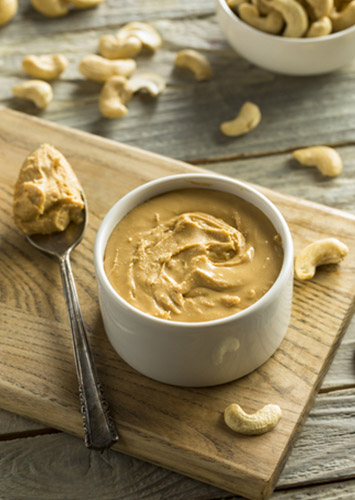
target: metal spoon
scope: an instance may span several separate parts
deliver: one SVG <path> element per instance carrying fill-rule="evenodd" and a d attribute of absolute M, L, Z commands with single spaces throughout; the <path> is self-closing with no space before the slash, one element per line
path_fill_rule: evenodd
<path fill-rule="evenodd" d="M 70 263 L 70 253 L 76 247 L 83 237 L 88 218 L 86 201 L 82 192 L 85 207 L 83 221 L 79 224 L 71 223 L 66 230 L 46 235 L 37 234 L 31 235 L 26 235 L 27 240 L 34 246 L 45 253 L 55 256 L 59 259 L 61 274 L 72 333 L 75 361 L 79 385 L 79 395 L 83 420 L 85 437 L 85 445 L 89 448 L 100 450 L 108 448 L 116 442 L 119 437 L 112 419 L 109 414 L 107 404 L 103 397 L 101 386 L 97 374 L 81 313 L 76 289 Z"/>

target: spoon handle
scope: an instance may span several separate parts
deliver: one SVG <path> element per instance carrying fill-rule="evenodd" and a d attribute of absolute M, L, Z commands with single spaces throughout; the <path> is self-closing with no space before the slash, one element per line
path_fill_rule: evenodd
<path fill-rule="evenodd" d="M 61 274 L 65 295 L 68 313 L 71 327 L 74 351 L 75 362 L 79 385 L 79 394 L 84 427 L 85 439 L 85 445 L 89 448 L 100 450 L 108 448 L 114 444 L 119 438 L 112 419 L 109 414 L 107 402 L 103 399 L 102 389 L 97 374 L 81 313 L 76 289 L 70 263 L 70 253 L 66 252 L 62 257 L 59 257 Z"/>

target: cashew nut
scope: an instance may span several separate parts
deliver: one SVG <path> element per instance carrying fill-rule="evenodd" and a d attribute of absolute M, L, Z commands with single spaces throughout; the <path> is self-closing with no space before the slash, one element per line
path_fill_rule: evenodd
<path fill-rule="evenodd" d="M 314 166 L 318 168 L 320 172 L 324 175 L 333 177 L 337 176 L 342 172 L 343 166 L 342 160 L 337 151 L 330 147 L 326 146 L 314 146 L 296 150 L 292 153 L 293 157 L 303 165 L 308 166 Z"/>
<path fill-rule="evenodd" d="M 267 0 L 252 0 L 252 4 L 256 6 L 261 15 L 267 15 L 270 11 L 274 10 L 270 6 Z"/>
<path fill-rule="evenodd" d="M 348 248 L 346 245 L 335 238 L 328 238 L 316 241 L 305 247 L 295 259 L 295 273 L 296 277 L 302 280 L 312 279 L 315 274 L 317 266 L 321 265 L 341 262 L 349 252 Z"/>
<path fill-rule="evenodd" d="M 134 93 L 141 91 L 148 93 L 153 97 L 156 97 L 162 93 L 165 89 L 166 84 L 164 79 L 160 75 L 152 73 L 144 73 L 133 76 L 127 83 L 127 87 Z"/>
<path fill-rule="evenodd" d="M 316 20 L 317 20 L 325 16 L 328 16 L 332 10 L 334 5 L 334 0 L 307 0 L 307 2 L 311 8 L 313 16 Z"/>
<path fill-rule="evenodd" d="M 98 55 L 93 54 L 84 57 L 79 64 L 79 70 L 83 76 L 92 81 L 101 82 L 107 81 L 112 76 L 117 75 L 126 77 L 132 74 L 136 67 L 136 62 L 132 59 L 127 59 L 109 60 Z"/>
<path fill-rule="evenodd" d="M 39 12 L 43 14 L 48 17 L 60 17 L 66 15 L 69 11 L 69 6 L 67 0 L 31 0 L 32 6 Z"/>
<path fill-rule="evenodd" d="M 194 73 L 196 80 L 201 81 L 210 79 L 212 75 L 212 71 L 211 66 L 208 60 L 204 55 L 197 51 L 192 49 L 186 49 L 179 51 L 175 59 L 176 66 L 189 69 Z"/>
<path fill-rule="evenodd" d="M 347 5 L 339 12 L 335 10 L 332 11 L 329 16 L 332 22 L 333 26 L 333 31 L 336 32 L 349 28 L 355 24 L 355 0 L 353 0 Z"/>
<path fill-rule="evenodd" d="M 146 23 L 138 22 L 131 22 L 122 27 L 118 32 L 116 36 L 120 39 L 121 37 L 125 38 L 129 35 L 134 35 L 141 41 L 142 45 L 153 51 L 154 51 L 161 47 L 162 43 L 162 39 L 160 35 L 157 30 L 150 25 Z"/>
<path fill-rule="evenodd" d="M 253 103 L 249 102 L 245 102 L 242 106 L 237 116 L 234 120 L 230 121 L 224 122 L 220 125 L 220 129 L 222 133 L 228 136 L 239 136 L 247 133 L 254 129 L 260 122 L 261 118 L 261 113 L 259 107 Z"/>
<path fill-rule="evenodd" d="M 226 2 L 228 6 L 231 10 L 235 11 L 240 4 L 246 1 L 244 0 L 226 0 Z"/>
<path fill-rule="evenodd" d="M 132 90 L 127 85 L 127 79 L 122 76 L 113 76 L 107 80 L 102 89 L 99 98 L 99 107 L 102 115 L 108 118 L 117 118 L 125 116 L 127 114 L 128 110 L 125 104 L 132 98 Z"/>
<path fill-rule="evenodd" d="M 43 109 L 47 107 L 53 98 L 53 93 L 52 88 L 50 84 L 44 81 L 40 80 L 30 80 L 25 82 L 24 82 L 17 85 L 12 88 L 12 91 L 15 96 L 24 99 L 32 101 L 38 108 Z"/>
<path fill-rule="evenodd" d="M 24 58 L 22 62 L 22 66 L 25 72 L 31 76 L 35 78 L 47 80 L 53 80 L 59 77 L 61 73 L 65 70 L 68 64 L 68 61 L 66 57 L 60 54 L 55 54 L 51 55 L 42 55 L 38 56 L 34 55 L 29 55 Z"/>
<path fill-rule="evenodd" d="M 283 36 L 288 37 L 302 37 L 306 31 L 308 27 L 308 19 L 307 14 L 304 8 L 295 0 L 271 0 L 267 3 L 274 9 L 281 13 L 286 23 L 286 27 L 283 33 Z"/>
<path fill-rule="evenodd" d="M 136 56 L 141 51 L 142 45 L 141 41 L 137 36 L 133 35 L 129 35 L 125 37 L 118 38 L 117 36 L 111 35 L 102 35 L 99 41 L 99 51 L 102 56 L 108 59 L 119 59 L 132 58 Z"/>
<path fill-rule="evenodd" d="M 95 7 L 100 4 L 103 3 L 104 0 L 69 0 L 71 4 L 73 4 L 76 8 L 81 9 L 88 9 L 94 7 Z"/>
<path fill-rule="evenodd" d="M 282 16 L 279 12 L 275 10 L 271 10 L 266 16 L 260 16 L 258 8 L 254 5 L 246 3 L 242 3 L 239 7 L 239 15 L 242 20 L 255 28 L 268 33 L 275 34 L 279 33 L 282 29 L 284 25 L 284 21 Z"/>
<path fill-rule="evenodd" d="M 226 425 L 236 432 L 247 435 L 259 435 L 267 432 L 273 429 L 278 423 L 282 415 L 281 409 L 278 405 L 268 404 L 253 414 L 246 414 L 238 404 L 231 404 L 224 410 L 224 417 Z"/>
<path fill-rule="evenodd" d="M 311 24 L 305 36 L 308 37 L 317 37 L 326 36 L 331 33 L 332 29 L 332 23 L 329 17 L 325 16 L 312 23 Z"/>
<path fill-rule="evenodd" d="M 18 1 L 16 0 L 0 0 L 0 26 L 1 26 L 7 23 L 14 17 L 17 12 L 18 6 Z"/>

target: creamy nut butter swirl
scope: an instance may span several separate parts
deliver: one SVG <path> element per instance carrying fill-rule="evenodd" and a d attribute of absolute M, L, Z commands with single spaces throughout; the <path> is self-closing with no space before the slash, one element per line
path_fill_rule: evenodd
<path fill-rule="evenodd" d="M 231 194 L 207 189 L 191 188 L 167 193 L 152 199 L 135 208 L 120 221 L 110 236 L 105 253 L 105 271 L 112 285 L 125 300 L 137 308 L 156 317 L 183 322 L 201 322 L 228 316 L 248 307 L 266 293 L 278 276 L 282 264 L 283 254 L 280 238 L 272 224 L 261 211 L 247 202 Z"/>
<path fill-rule="evenodd" d="M 26 234 L 48 234 L 66 229 L 70 222 L 81 223 L 83 216 L 84 203 L 81 194 L 81 186 L 70 165 L 64 156 L 53 147 L 47 144 L 43 144 L 38 149 L 28 156 L 21 169 L 15 186 L 13 203 L 14 219 L 17 226 Z"/>

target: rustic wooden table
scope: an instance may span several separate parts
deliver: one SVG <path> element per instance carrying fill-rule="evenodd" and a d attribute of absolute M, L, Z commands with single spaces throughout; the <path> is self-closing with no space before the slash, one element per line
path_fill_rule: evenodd
<path fill-rule="evenodd" d="M 213 0 L 108 0 L 97 9 L 72 13 L 65 18 L 49 20 L 31 9 L 30 2 L 20 0 L 19 12 L 14 20 L 0 30 L 0 101 L 2 105 L 132 145 L 205 167 L 210 170 L 350 212 L 355 214 L 355 95 L 354 90 L 355 62 L 334 74 L 309 78 L 275 75 L 253 66 L 233 52 L 224 39 L 216 22 Z M 102 455 L 87 450 L 81 440 L 0 410 L 0 498 L 6 500 L 122 499 L 206 500 L 236 497 L 231 494 L 135 459 L 110 451 Z M 352 320 L 320 390 L 312 410 L 282 473 L 272 499 L 355 499 L 355 324 Z M 164 40 L 163 48 L 154 55 L 138 57 L 139 69 L 156 71 L 167 79 L 167 90 L 157 101 L 138 99 L 131 100 L 129 115 L 123 119 L 110 121 L 101 118 L 97 106 L 99 85 L 83 79 L 76 68 L 81 57 L 97 51 L 97 42 L 100 35 L 114 32 L 121 25 L 131 20 L 150 21 L 160 32 Z M 20 61 L 26 54 L 60 52 L 68 57 L 70 66 L 60 80 L 54 83 L 55 98 L 46 112 L 38 112 L 32 104 L 12 98 L 11 87 L 24 79 Z M 344 159 L 344 172 L 337 178 L 324 178 L 314 169 L 299 167 L 289 154 L 292 149 L 313 144 L 324 144 L 335 146 Z M 261 107 L 263 118 L 259 127 L 250 134 L 236 139 L 225 138 L 218 132 L 219 123 L 234 116 L 244 100 L 251 100 Z M 196 83 L 190 75 L 175 71 L 172 66 L 176 52 L 186 46 L 200 50 L 211 59 L 215 77 L 208 83 Z"/>

